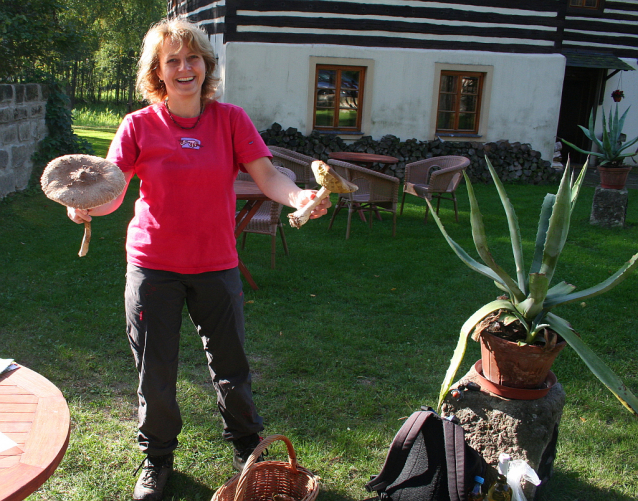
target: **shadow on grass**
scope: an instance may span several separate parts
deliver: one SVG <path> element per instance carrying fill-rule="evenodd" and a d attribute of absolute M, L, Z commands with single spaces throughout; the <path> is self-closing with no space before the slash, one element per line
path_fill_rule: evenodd
<path fill-rule="evenodd" d="M 586 501 L 590 499 L 604 499 L 607 501 L 635 501 L 635 497 L 622 494 L 610 489 L 606 489 L 594 487 L 591 482 L 579 479 L 577 474 L 558 470 L 556 470 L 550 480 L 544 488 L 540 489 L 535 497 L 535 501 Z"/>
<path fill-rule="evenodd" d="M 196 480 L 187 474 L 176 470 L 171 476 L 166 486 L 163 498 L 166 501 L 207 501 L 211 499 L 214 493 L 214 490 Z"/>

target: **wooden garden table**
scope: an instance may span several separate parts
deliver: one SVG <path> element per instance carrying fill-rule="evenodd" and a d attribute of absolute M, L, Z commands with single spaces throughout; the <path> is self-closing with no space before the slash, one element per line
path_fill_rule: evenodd
<path fill-rule="evenodd" d="M 0 431 L 18 445 L 0 453 L 0 501 L 17 501 L 22 500 L 37 489 L 52 475 L 66 452 L 70 435 L 70 414 L 65 398 L 57 387 L 43 376 L 23 366 L 0 375 Z"/>
<path fill-rule="evenodd" d="M 270 200 L 260 189 L 255 182 L 244 180 L 235 180 L 234 184 L 234 188 L 237 200 L 243 200 L 247 202 L 236 215 L 235 239 L 238 239 L 250 221 L 264 202 Z M 258 290 L 258 287 L 252 276 L 245 265 L 239 257 L 238 267 L 250 285 L 254 290 Z"/>

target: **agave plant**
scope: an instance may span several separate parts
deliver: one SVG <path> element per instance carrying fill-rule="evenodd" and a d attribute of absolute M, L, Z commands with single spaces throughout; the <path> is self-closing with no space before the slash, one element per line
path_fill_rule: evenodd
<path fill-rule="evenodd" d="M 606 292 L 623 281 L 638 264 L 638 252 L 614 274 L 596 286 L 577 292 L 574 285 L 562 282 L 550 287 L 559 258 L 566 241 L 570 224 L 570 218 L 582 185 L 587 168 L 587 163 L 574 183 L 569 161 L 556 194 L 547 194 L 542 205 L 535 245 L 535 249 L 529 273 L 525 275 L 522 245 L 517 216 L 501 182 L 488 158 L 485 159 L 506 213 L 516 269 L 516 278 L 511 277 L 495 262 L 489 250 L 483 221 L 471 182 L 465 174 L 470 205 L 472 234 L 476 249 L 484 264 L 480 263 L 467 254 L 447 233 L 428 199 L 426 201 L 441 232 L 458 257 L 470 268 L 493 280 L 495 284 L 505 295 L 481 307 L 462 326 L 458 343 L 440 390 L 438 405 L 440 407 L 453 382 L 466 350 L 468 339 L 485 317 L 497 313 L 505 324 L 516 322 L 521 325 L 527 337 L 518 344 L 532 344 L 544 335 L 546 329 L 550 329 L 562 337 L 577 353 L 593 373 L 598 377 L 629 411 L 638 416 L 638 399 L 630 392 L 619 378 L 585 343 L 568 322 L 554 313 L 553 309 L 557 306 L 583 300 Z"/>
<path fill-rule="evenodd" d="M 625 158 L 632 157 L 638 154 L 638 151 L 631 153 L 623 153 L 629 148 L 638 143 L 638 137 L 624 143 L 620 140 L 624 124 L 629 108 L 625 111 L 619 119 L 618 114 L 618 106 L 616 103 L 615 113 L 612 118 L 612 111 L 610 108 L 609 117 L 610 121 L 607 123 L 606 117 L 603 109 L 602 112 L 602 123 L 603 131 L 601 140 L 596 137 L 594 127 L 594 110 L 590 115 L 588 129 L 580 125 L 578 126 L 584 133 L 587 138 L 597 145 L 598 151 L 586 151 L 563 139 L 562 142 L 580 152 L 586 154 L 601 158 L 600 167 L 610 163 L 610 166 L 618 166 L 622 165 Z"/>

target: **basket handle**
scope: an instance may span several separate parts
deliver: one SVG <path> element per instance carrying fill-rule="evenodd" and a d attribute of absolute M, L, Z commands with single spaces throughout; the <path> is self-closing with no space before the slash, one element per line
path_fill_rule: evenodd
<path fill-rule="evenodd" d="M 234 501 L 243 501 L 244 496 L 248 482 L 248 478 L 257 459 L 267 447 L 277 440 L 281 440 L 286 444 L 288 452 L 288 459 L 293 474 L 297 474 L 297 460 L 295 451 L 291 442 L 288 438 L 282 435 L 277 434 L 275 435 L 271 435 L 265 438 L 259 443 L 250 456 L 247 461 L 238 481 L 235 493 Z"/>

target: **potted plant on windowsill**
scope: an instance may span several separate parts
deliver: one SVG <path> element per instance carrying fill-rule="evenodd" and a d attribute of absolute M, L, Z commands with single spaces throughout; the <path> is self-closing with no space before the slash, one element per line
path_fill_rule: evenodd
<path fill-rule="evenodd" d="M 601 187 L 609 189 L 624 189 L 627 177 L 632 167 L 624 163 L 625 159 L 634 157 L 638 152 L 630 153 L 625 153 L 629 148 L 638 143 L 638 137 L 624 143 L 621 140 L 623 125 L 628 112 L 629 108 L 618 119 L 618 104 L 613 117 L 611 108 L 609 114 L 609 121 L 608 123 L 603 109 L 602 123 L 603 131 L 601 140 L 596 137 L 594 129 L 594 111 L 590 112 L 589 129 L 579 125 L 587 138 L 597 145 L 598 151 L 586 151 L 563 139 L 562 142 L 580 152 L 597 157 L 601 159 L 598 169 L 601 179 Z"/>
<path fill-rule="evenodd" d="M 559 258 L 567 237 L 572 212 L 585 176 L 587 163 L 574 183 L 568 161 L 557 194 L 547 194 L 542 205 L 533 258 L 529 273 L 525 275 L 522 243 L 517 216 L 501 182 L 490 162 L 485 159 L 506 213 L 516 270 L 516 279 L 512 278 L 495 262 L 489 250 L 481 213 L 469 178 L 465 175 L 470 203 L 472 234 L 478 254 L 485 264 L 480 263 L 467 254 L 447 233 L 435 211 L 431 211 L 440 230 L 455 253 L 467 266 L 492 280 L 504 294 L 477 310 L 462 326 L 458 343 L 441 387 L 438 406 L 440 407 L 450 388 L 464 356 L 469 336 L 482 343 L 482 353 L 492 351 L 492 338 L 511 337 L 507 343 L 512 352 L 504 355 L 490 354 L 495 359 L 487 362 L 482 354 L 483 376 L 495 383 L 507 386 L 508 375 L 499 374 L 495 376 L 486 373 L 486 366 L 491 363 L 503 365 L 502 370 L 513 369 L 515 373 L 522 371 L 521 362 L 528 357 L 527 352 L 532 351 L 531 359 L 546 352 L 552 357 L 556 356 L 555 348 L 564 342 L 573 348 L 589 368 L 612 392 L 630 412 L 638 417 L 638 400 L 611 370 L 585 343 L 568 322 L 552 312 L 556 306 L 586 299 L 606 292 L 625 279 L 638 264 L 638 252 L 614 274 L 598 285 L 576 292 L 574 286 L 562 281 L 550 287 Z M 514 384 L 528 386 L 519 373 Z M 540 381 L 548 376 L 541 374 Z"/>

